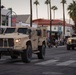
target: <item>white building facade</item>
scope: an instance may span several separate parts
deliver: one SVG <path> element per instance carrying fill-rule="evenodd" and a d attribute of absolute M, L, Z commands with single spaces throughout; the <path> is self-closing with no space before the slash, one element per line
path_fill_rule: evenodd
<path fill-rule="evenodd" d="M 59 35 L 63 36 L 63 25 L 52 25 L 51 27 L 51 31 L 54 32 L 58 32 L 58 36 Z M 66 25 L 65 28 L 65 37 L 70 36 L 74 33 L 73 32 L 72 26 L 68 25 Z M 50 26 L 49 27 L 48 25 L 47 30 L 50 31 Z"/>
<path fill-rule="evenodd" d="M 2 10 L 1 8 L 1 27 L 3 27 L 7 26 L 5 27 L 9 26 L 10 28 L 12 20 L 11 17 L 12 19 L 11 14 L 11 10 L 3 8 Z"/>

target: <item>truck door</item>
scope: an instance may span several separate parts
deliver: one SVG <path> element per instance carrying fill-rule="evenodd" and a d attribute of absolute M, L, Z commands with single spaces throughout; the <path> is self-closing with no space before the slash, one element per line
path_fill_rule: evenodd
<path fill-rule="evenodd" d="M 36 30 L 32 30 L 31 35 L 32 47 L 33 50 L 37 50 L 38 46 L 38 38 Z"/>

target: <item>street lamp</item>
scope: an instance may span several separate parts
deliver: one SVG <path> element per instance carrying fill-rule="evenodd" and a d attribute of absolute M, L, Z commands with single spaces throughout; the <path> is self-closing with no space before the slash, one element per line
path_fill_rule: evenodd
<path fill-rule="evenodd" d="M 52 15 L 51 10 L 51 0 L 49 0 L 50 2 L 50 42 L 52 45 L 51 39 L 52 41 L 51 30 L 52 22 L 52 18 L 51 13 Z"/>
<path fill-rule="evenodd" d="M 13 25 L 12 20 L 17 18 L 17 14 L 13 11 L 12 12 L 12 8 L 9 8 L 7 9 L 11 11 L 7 12 L 6 17 L 6 26 L 8 21 L 8 23 L 10 24 L 7 25 L 11 26 Z M 9 23 L 8 20 L 8 18 L 9 19 Z"/>
<path fill-rule="evenodd" d="M 30 0 L 30 27 L 32 27 L 32 0 Z"/>
<path fill-rule="evenodd" d="M 7 9 L 11 11 L 6 14 L 10 13 L 11 15 L 11 27 L 12 25 L 12 8 L 9 8 Z"/>

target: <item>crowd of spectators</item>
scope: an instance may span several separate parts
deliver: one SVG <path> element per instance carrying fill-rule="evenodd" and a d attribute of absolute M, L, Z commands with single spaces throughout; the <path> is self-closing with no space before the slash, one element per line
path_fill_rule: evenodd
<path fill-rule="evenodd" d="M 55 47 L 60 46 L 67 44 L 66 43 L 66 39 L 54 39 L 56 38 L 50 39 L 48 36 L 47 41 L 47 45 L 50 45 L 50 47 L 57 46 Z"/>

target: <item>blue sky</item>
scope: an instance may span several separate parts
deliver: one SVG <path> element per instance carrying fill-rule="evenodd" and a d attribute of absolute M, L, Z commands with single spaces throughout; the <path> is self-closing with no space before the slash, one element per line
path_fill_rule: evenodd
<path fill-rule="evenodd" d="M 30 14 L 30 0 L 1 0 L 2 5 L 3 5 L 7 8 L 12 8 L 15 13 L 16 11 L 16 14 Z M 47 6 L 44 4 L 45 0 L 39 0 L 40 5 L 39 3 L 38 8 L 38 16 L 39 18 L 43 18 L 48 19 L 47 14 Z M 52 7 L 54 5 L 58 7 L 58 10 L 56 10 L 55 17 L 56 19 L 60 19 L 64 16 L 61 15 L 63 15 L 62 10 L 63 12 L 62 8 L 62 4 L 61 3 L 60 4 L 61 0 L 51 0 Z M 69 17 L 67 11 L 67 6 L 73 1 L 71 0 L 66 0 L 67 2 L 67 4 L 65 4 L 65 18 L 68 19 L 69 19 Z M 33 8 L 33 19 L 36 19 L 36 7 L 32 2 Z M 33 3 L 35 0 L 32 0 Z M 53 13 L 52 14 L 53 16 Z"/>

